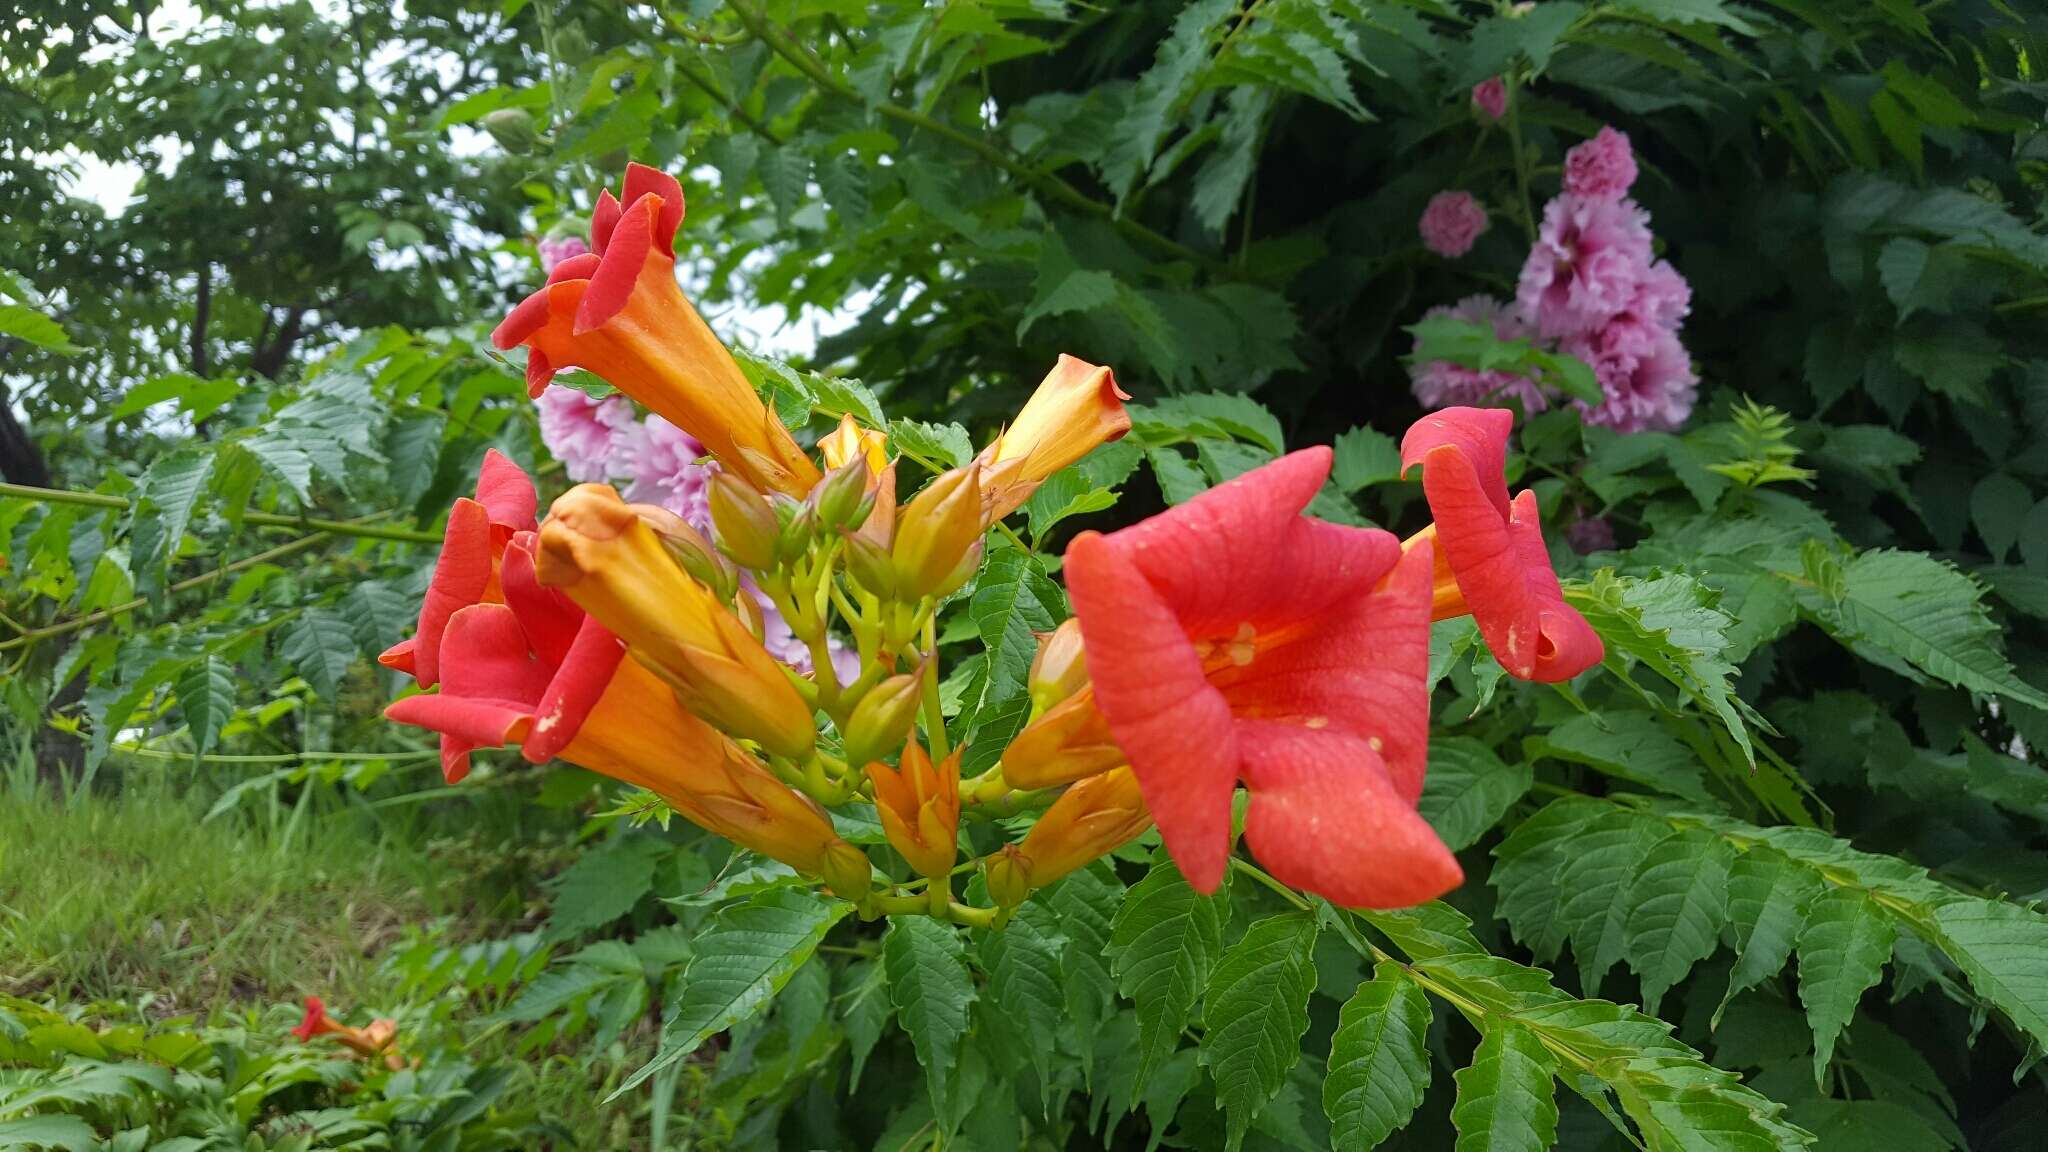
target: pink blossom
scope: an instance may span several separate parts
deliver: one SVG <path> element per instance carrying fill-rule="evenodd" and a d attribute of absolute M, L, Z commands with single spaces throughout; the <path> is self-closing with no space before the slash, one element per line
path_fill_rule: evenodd
<path fill-rule="evenodd" d="M 1677 329 L 1690 312 L 1691 290 L 1688 281 L 1667 261 L 1658 261 L 1647 269 L 1639 281 L 1636 297 L 1629 310 L 1663 327 Z"/>
<path fill-rule="evenodd" d="M 1675 331 L 1631 314 L 1618 317 L 1598 331 L 1563 340 L 1559 350 L 1591 364 L 1601 385 L 1605 400 L 1597 406 L 1575 401 L 1588 425 L 1610 427 L 1622 432 L 1673 430 L 1683 425 L 1697 401 L 1697 381 L 1690 358 Z"/>
<path fill-rule="evenodd" d="M 1638 171 L 1627 135 L 1609 126 L 1603 126 L 1592 139 L 1581 142 L 1567 152 L 1564 165 L 1564 189 L 1569 194 L 1597 200 L 1620 199 L 1637 179 Z"/>
<path fill-rule="evenodd" d="M 1539 234 L 1519 276 L 1518 305 L 1544 338 L 1553 339 L 1589 334 L 1632 306 L 1654 260 L 1646 212 L 1629 200 L 1597 200 L 1566 193 L 1547 204 Z"/>
<path fill-rule="evenodd" d="M 622 493 L 629 502 L 656 504 L 668 509 L 702 532 L 712 531 L 708 506 L 711 465 L 698 462 L 706 451 L 700 442 L 659 415 L 650 415 L 633 439 L 625 470 L 631 481 Z"/>
<path fill-rule="evenodd" d="M 541 240 L 537 246 L 540 260 L 544 273 L 552 274 L 556 265 L 566 260 L 591 251 L 586 242 L 581 237 L 568 236 Z"/>
<path fill-rule="evenodd" d="M 810 648 L 796 636 L 769 596 L 752 582 L 751 576 L 742 575 L 743 587 L 753 596 L 760 608 L 762 617 L 762 645 L 772 657 L 800 673 L 809 674 L 815 670 Z M 835 678 L 840 685 L 850 684 L 861 672 L 859 654 L 847 648 L 837 636 L 827 638 L 827 648 Z"/>
<path fill-rule="evenodd" d="M 1431 198 L 1419 223 L 1419 229 L 1424 245 L 1431 251 L 1443 257 L 1455 259 L 1467 253 L 1489 224 L 1484 207 L 1469 193 L 1455 190 L 1440 192 Z"/>
<path fill-rule="evenodd" d="M 1506 109 L 1506 90 L 1503 77 L 1493 76 L 1476 84 L 1471 90 L 1471 103 L 1490 120 L 1498 121 L 1504 117 Z"/>
<path fill-rule="evenodd" d="M 1603 517 L 1580 518 L 1568 527 L 1565 534 L 1568 545 L 1578 554 L 1585 555 L 1601 551 L 1612 551 L 1617 545 L 1612 523 Z"/>
<path fill-rule="evenodd" d="M 1527 377 L 1502 371 L 1483 371 L 1467 368 L 1448 360 L 1410 364 L 1413 394 L 1424 407 L 1431 410 L 1453 406 L 1475 406 L 1515 399 L 1520 401 L 1526 414 L 1545 410 L 1548 400 L 1535 381 Z M 1512 306 L 1492 297 L 1477 294 L 1449 307 L 1432 308 L 1425 316 L 1432 317 L 1445 316 L 1474 323 L 1490 324 L 1499 340 L 1518 340 L 1530 335 L 1529 327 Z"/>
<path fill-rule="evenodd" d="M 574 388 L 550 384 L 536 400 L 541 436 L 550 453 L 562 462 L 570 479 L 579 482 L 603 481 L 622 472 L 629 443 L 635 433 L 634 412 L 629 401 L 617 394 L 598 399 Z"/>

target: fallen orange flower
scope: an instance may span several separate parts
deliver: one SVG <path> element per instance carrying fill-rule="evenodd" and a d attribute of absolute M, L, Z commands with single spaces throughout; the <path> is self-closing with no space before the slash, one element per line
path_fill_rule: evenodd
<path fill-rule="evenodd" d="M 674 238 L 684 216 L 684 197 L 676 178 L 644 165 L 628 164 L 622 201 L 604 190 L 592 215 L 590 252 L 558 263 L 543 287 L 520 303 L 491 334 L 496 347 L 528 346 L 528 390 L 537 396 L 558 369 L 585 368 L 699 440 L 720 463 L 762 488 L 802 497 L 819 478 L 819 471 L 759 397 L 732 356 L 689 303 L 676 280 Z"/>
<path fill-rule="evenodd" d="M 451 507 L 444 531 L 443 547 L 423 601 L 415 635 L 386 650 L 378 659 L 385 666 L 413 676 L 422 687 L 432 687 L 441 676 L 439 649 L 448 621 L 455 611 L 474 603 L 503 601 L 498 574 L 506 548 L 516 532 L 534 530 L 538 496 L 531 481 L 517 465 L 495 449 L 489 449 L 481 469 L 474 499 L 458 498 Z"/>
<path fill-rule="evenodd" d="M 361 1029 L 337 1023 L 328 1016 L 322 998 L 308 995 L 305 999 L 305 1014 L 300 1024 L 291 1029 L 291 1033 L 302 1042 L 309 1043 L 317 1036 L 333 1036 L 338 1042 L 366 1060 L 379 1059 L 388 1069 L 397 1070 L 404 1066 L 403 1056 L 396 1050 L 396 1022 L 382 1017 Z"/>
<path fill-rule="evenodd" d="M 1452 407 L 1427 415 L 1409 429 L 1402 441 L 1402 468 L 1423 467 L 1423 488 L 1435 522 L 1407 542 L 1408 549 L 1434 542 L 1432 619 L 1443 620 L 1471 613 L 1490 651 L 1510 676 L 1541 682 L 1565 682 L 1602 660 L 1605 645 L 1584 618 L 1566 603 L 1542 536 L 1536 493 L 1526 489 L 1510 500 L 1505 483 L 1506 446 L 1514 415 L 1508 410 Z"/>
<path fill-rule="evenodd" d="M 987 519 L 1000 519 L 1024 504 L 1046 478 L 1083 458 L 1097 446 L 1123 437 L 1132 425 L 1122 402 L 1131 398 L 1118 387 L 1110 369 L 1063 354 L 1011 423 L 979 456 L 983 469 L 981 484 Z"/>
<path fill-rule="evenodd" d="M 1276 878 L 1348 906 L 1400 907 L 1434 898 L 1461 882 L 1459 864 L 1416 810 L 1427 762 L 1429 549 L 1422 545 L 1404 556 L 1398 540 L 1383 531 L 1340 526 L 1300 515 L 1329 473 L 1331 450 L 1314 448 L 1289 454 L 1150 519 L 1107 536 L 1084 532 L 1067 549 L 1065 572 L 1083 636 L 1095 700 L 1175 861 L 1197 890 L 1213 891 L 1223 878 L 1230 850 L 1233 791 L 1241 779 L 1251 794 L 1244 832 L 1252 851 Z"/>

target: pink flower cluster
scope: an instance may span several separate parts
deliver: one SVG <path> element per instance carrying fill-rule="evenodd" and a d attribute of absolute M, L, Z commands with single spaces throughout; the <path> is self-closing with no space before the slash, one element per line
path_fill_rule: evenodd
<path fill-rule="evenodd" d="M 587 243 L 579 236 L 568 236 L 541 240 L 536 247 L 544 273 L 551 274 L 556 266 L 562 262 L 590 251 Z"/>
<path fill-rule="evenodd" d="M 714 463 L 700 462 L 707 452 L 699 441 L 657 414 L 640 419 L 629 401 L 622 394 L 596 398 L 574 388 L 550 384 L 537 400 L 542 442 L 563 465 L 570 479 L 579 482 L 619 481 L 626 501 L 661 505 L 708 536 L 713 531 L 709 509 L 709 485 Z M 749 581 L 746 586 L 762 607 L 764 645 L 773 656 L 800 672 L 812 671 L 811 651 L 795 636 L 769 598 Z M 843 684 L 859 673 L 858 656 L 834 639 L 830 646 L 835 673 Z"/>
<path fill-rule="evenodd" d="M 1691 413 L 1697 399 L 1697 377 L 1678 333 L 1690 308 L 1690 285 L 1669 262 L 1655 259 L 1648 213 L 1626 195 L 1638 173 L 1627 135 L 1605 126 L 1566 155 L 1564 191 L 1546 205 L 1539 234 L 1520 273 L 1514 309 L 1466 319 L 1494 319 L 1497 333 L 1531 335 L 1593 367 L 1605 397 L 1596 405 L 1574 400 L 1587 423 L 1626 432 L 1677 429 Z M 1499 380 L 1477 380 L 1502 373 L 1475 373 L 1438 362 L 1413 366 L 1415 396 L 1431 408 L 1467 402 L 1472 387 L 1522 398 L 1530 411 L 1536 408 L 1522 392 L 1542 397 L 1531 383 L 1511 388 Z M 1457 307 L 1471 311 L 1476 301 L 1468 300 Z"/>

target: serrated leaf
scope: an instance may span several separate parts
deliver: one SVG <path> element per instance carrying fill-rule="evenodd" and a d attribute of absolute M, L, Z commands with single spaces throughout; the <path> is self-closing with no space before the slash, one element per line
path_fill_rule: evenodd
<path fill-rule="evenodd" d="M 1624 956 L 1631 884 L 1641 861 L 1666 830 L 1659 822 L 1616 809 L 1600 817 L 1573 837 L 1565 862 L 1555 881 L 1563 897 L 1557 915 L 1568 932 L 1587 994 L 1597 994 L 1603 975 Z"/>
<path fill-rule="evenodd" d="M 841 970 L 838 982 L 842 987 L 835 995 L 841 1022 L 847 1035 L 851 1059 L 848 1091 L 857 1091 L 863 1068 L 894 1012 L 881 964 L 873 960 L 860 960 Z"/>
<path fill-rule="evenodd" d="M 1139 1022 L 1139 1062 L 1134 1089 L 1141 1093 L 1151 1074 L 1171 1055 L 1222 950 L 1222 926 L 1227 913 L 1227 884 L 1208 897 L 1195 892 L 1171 863 L 1158 858 L 1147 876 L 1130 889 L 1112 921 L 1108 955 L 1119 992 L 1134 1002 Z"/>
<path fill-rule="evenodd" d="M 760 158 L 757 173 L 779 219 L 786 221 L 805 199 L 810 170 L 810 158 L 798 145 L 790 144 L 768 149 Z"/>
<path fill-rule="evenodd" d="M 1274 92 L 1260 85 L 1231 86 L 1226 97 L 1219 143 L 1194 176 L 1190 200 L 1197 219 L 1211 235 L 1220 237 L 1242 198 L 1256 168 L 1257 153 L 1275 100 Z"/>
<path fill-rule="evenodd" d="M 447 418 L 444 412 L 432 411 L 411 416 L 393 423 L 386 437 L 385 454 L 390 463 L 389 480 L 402 505 L 409 507 L 420 501 L 431 486 L 441 461 L 443 439 Z"/>
<path fill-rule="evenodd" d="M 1140 75 L 1101 164 L 1104 180 L 1120 205 L 1155 158 L 1183 102 L 1194 91 L 1210 60 L 1211 36 L 1238 10 L 1237 0 L 1197 0 L 1181 9 L 1166 39 L 1160 44 L 1152 64 Z"/>
<path fill-rule="evenodd" d="M 1347 493 L 1354 493 L 1372 485 L 1399 480 L 1401 469 L 1399 448 L 1393 437 L 1368 426 L 1360 426 L 1341 433 L 1333 444 L 1334 458 L 1331 476 L 1338 488 Z"/>
<path fill-rule="evenodd" d="M 401 638 L 418 617 L 418 600 L 406 596 L 389 585 L 379 581 L 366 581 L 354 585 L 341 602 L 341 609 L 350 622 L 357 643 L 364 652 L 380 652 Z"/>
<path fill-rule="evenodd" d="M 1077 466 L 1064 469 L 1050 477 L 1030 498 L 1024 507 L 1034 546 L 1039 546 L 1054 527 L 1066 518 L 1105 510 L 1117 504 L 1118 492 L 1096 484 Z"/>
<path fill-rule="evenodd" d="M 355 636 L 347 621 L 330 609 L 315 606 L 307 608 L 286 626 L 280 652 L 323 697 L 333 699 L 357 652 Z"/>
<path fill-rule="evenodd" d="M 1210 485 L 1200 469 L 1177 450 L 1170 448 L 1153 448 L 1146 451 L 1146 459 L 1150 464 L 1163 497 L 1168 505 L 1179 505 L 1207 490 Z"/>
<path fill-rule="evenodd" d="M 216 656 L 206 655 L 197 659 L 180 673 L 174 685 L 181 709 L 195 746 L 195 759 L 207 752 L 235 709 L 236 691 L 232 665 Z"/>
<path fill-rule="evenodd" d="M 1862 994 L 1877 983 L 1890 956 L 1897 929 L 1891 918 L 1862 888 L 1836 886 L 1809 902 L 1806 920 L 1798 938 L 1799 994 L 1815 1038 L 1814 1068 L 1817 1083 L 1823 1083 L 1837 1037 L 1853 1017 Z"/>
<path fill-rule="evenodd" d="M 1114 275 L 1105 271 L 1075 267 L 1064 270 L 1056 279 L 1048 282 L 1041 276 L 1036 295 L 1020 319 L 1016 333 L 1020 342 L 1037 321 L 1048 317 L 1092 310 L 1110 305 L 1117 299 L 1118 285 Z"/>
<path fill-rule="evenodd" d="M 1060 970 L 1067 1008 L 1077 1036 L 1091 1037 L 1114 1005 L 1116 987 L 1107 956 L 1112 930 L 1112 920 L 1126 892 L 1102 864 L 1078 871 L 1058 883 L 1044 897 L 1055 912 L 1068 945 L 1062 950 Z M 1085 1084 L 1092 1081 L 1092 1044 L 1080 1044 Z"/>
<path fill-rule="evenodd" d="M 1533 783 L 1533 767 L 1526 761 L 1508 765 L 1482 742 L 1466 737 L 1444 737 L 1432 741 L 1428 751 L 1428 769 L 1418 809 L 1450 850 L 1459 851 L 1477 841 L 1527 792 Z"/>
<path fill-rule="evenodd" d="M 1599 712 L 1577 715 L 1532 742 L 1531 754 L 1546 755 L 1593 767 L 1604 773 L 1688 799 L 1711 803 L 1703 768 L 1696 756 L 1649 713 L 1605 708 Z"/>
<path fill-rule="evenodd" d="M 72 355 L 85 351 L 70 341 L 62 325 L 56 320 L 21 303 L 0 304 L 0 335 L 18 339 L 58 354 Z"/>
<path fill-rule="evenodd" d="M 42 1149 L 66 1152 L 93 1152 L 101 1146 L 92 1128 L 82 1119 L 71 1115 L 51 1114 L 0 1120 L 0 1147 L 19 1149 Z"/>
<path fill-rule="evenodd" d="M 1877 260 L 1880 279 L 1903 320 L 1913 312 L 1913 297 L 1928 263 L 1931 248 L 1925 243 L 1909 237 L 1896 237 L 1886 243 Z"/>
<path fill-rule="evenodd" d="M 2003 471 L 1988 474 L 1975 485 L 1970 496 L 1971 517 L 1993 560 L 2001 563 L 2021 537 L 2022 526 L 2035 503 L 2034 495 L 2026 483 Z"/>
<path fill-rule="evenodd" d="M 942 468 L 965 467 L 975 454 L 971 437 L 966 428 L 956 423 L 937 424 L 904 419 L 895 421 L 889 428 L 890 437 L 898 449 L 919 458 L 939 464 Z"/>
<path fill-rule="evenodd" d="M 1554 1097 L 1553 1057 L 1532 1032 L 1514 1023 L 1489 1021 L 1471 1065 L 1454 1073 L 1458 1091 L 1451 1116 L 1457 1131 L 1456 1152 L 1544 1152 L 1556 1141 L 1558 1113 Z"/>
<path fill-rule="evenodd" d="M 981 945 L 982 968 L 988 973 L 987 998 L 995 1010 L 994 1017 L 1029 1056 L 1042 1084 L 1049 1086 L 1059 1027 L 1066 1014 L 1066 999 L 1061 984 L 1061 954 L 1067 942 L 1059 932 L 1058 917 L 1048 905 L 1035 901 L 1024 903 L 1003 930 L 989 933 Z"/>
<path fill-rule="evenodd" d="M 554 900 L 548 926 L 551 936 L 572 937 L 603 927 L 630 913 L 641 898 L 652 891 L 657 864 L 671 850 L 663 841 L 643 835 L 615 839 L 579 856 L 554 882 Z"/>
<path fill-rule="evenodd" d="M 655 1059 L 631 1075 L 606 1101 L 616 1099 L 651 1076 L 685 1058 L 713 1036 L 762 1012 L 800 967 L 809 960 L 829 929 L 852 910 L 852 904 L 825 899 L 809 891 L 776 888 L 721 910 L 696 941 L 696 950 L 682 976 L 682 988 L 665 1020 L 661 1050 Z"/>
<path fill-rule="evenodd" d="M 1332 1125 L 1332 1147 L 1371 1149 L 1405 1126 L 1420 1105 L 1431 1078 L 1431 1062 L 1425 1047 L 1431 1012 L 1426 995 L 1402 974 L 1392 961 L 1383 961 L 1343 1006 L 1332 1042 L 1323 1094 L 1324 1109 Z"/>
<path fill-rule="evenodd" d="M 1725 841 L 1705 831 L 1689 829 L 1675 832 L 1649 850 L 1631 886 L 1625 950 L 1630 966 L 1641 978 L 1645 1010 L 1655 1015 L 1664 993 L 1685 978 L 1695 964 L 1715 952 L 1727 913 L 1727 885 L 1734 852 Z"/>
<path fill-rule="evenodd" d="M 1967 898 L 1947 903 L 1936 911 L 1933 922 L 1941 935 L 1942 950 L 1959 966 L 1977 994 L 2003 1011 L 2039 1045 L 2048 1047 L 2048 915 L 2002 901 Z"/>
<path fill-rule="evenodd" d="M 1208 980 L 1204 1000 L 1201 1064 L 1208 1068 L 1227 1119 L 1227 1149 L 1237 1149 L 1252 1119 L 1275 1097 L 1300 1055 L 1300 1042 L 1309 1025 L 1307 1006 L 1317 978 L 1312 956 L 1319 923 L 1313 912 L 1297 911 L 1257 921 L 1218 958 Z"/>
<path fill-rule="evenodd" d="M 2039 708 L 2048 708 L 2048 697 L 2017 678 L 1996 645 L 1998 631 L 1981 602 L 1982 589 L 1972 578 L 1927 554 L 1884 549 L 1862 553 L 1839 565 L 1839 583 L 1825 590 L 1801 588 L 1799 599 L 1811 617 L 1853 650 L 1896 670 L 1914 669 L 1950 685 L 2003 696 Z"/>
<path fill-rule="evenodd" d="M 157 459 L 146 472 L 141 487 L 141 496 L 156 513 L 160 527 L 161 551 L 164 556 L 175 557 L 179 543 L 186 530 L 197 499 L 211 473 L 214 458 L 212 453 L 181 450 Z M 137 560 L 153 560 L 155 556 L 145 557 L 138 554 Z"/>
<path fill-rule="evenodd" d="M 1558 883 L 1564 864 L 1576 854 L 1570 845 L 1577 835 L 1609 812 L 1609 806 L 1591 798 L 1574 797 L 1554 801 L 1520 824 L 1492 851 L 1496 861 L 1489 879 L 1499 894 L 1498 911 L 1518 940 L 1531 949 L 1539 961 L 1547 963 L 1555 957 L 1566 941 L 1571 922 L 1561 917 L 1563 890 Z"/>
<path fill-rule="evenodd" d="M 977 995 L 959 932 L 949 924 L 926 917 L 893 917 L 883 941 L 883 964 L 899 1023 L 911 1038 L 919 1062 L 925 1069 L 930 1096 L 938 1115 L 949 1117 L 951 1077 L 967 1026 L 968 1008 Z"/>
<path fill-rule="evenodd" d="M 1806 907 L 1822 890 L 1823 885 L 1812 869 L 1795 865 L 1782 854 L 1759 846 L 1743 852 L 1731 866 L 1728 878 L 1728 919 L 1739 953 L 1715 1019 L 1741 991 L 1757 986 L 1782 970 L 1791 956 L 1806 919 Z"/>

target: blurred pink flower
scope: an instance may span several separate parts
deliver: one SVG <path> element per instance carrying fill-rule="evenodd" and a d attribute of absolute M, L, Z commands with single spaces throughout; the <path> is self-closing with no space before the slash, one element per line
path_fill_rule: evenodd
<path fill-rule="evenodd" d="M 542 438 L 550 453 L 562 462 L 570 479 L 579 483 L 602 481 L 620 474 L 626 465 L 625 455 L 635 434 L 635 416 L 630 402 L 618 394 L 596 399 L 575 388 L 550 384 L 537 399 L 538 418 Z"/>
<path fill-rule="evenodd" d="M 1542 337 L 1553 339 L 1589 334 L 1632 306 L 1654 260 L 1647 214 L 1632 201 L 1590 199 L 1566 193 L 1548 203 L 1539 235 L 1520 273 L 1517 301 L 1523 314 L 1531 320 Z"/>
<path fill-rule="evenodd" d="M 1598 331 L 1563 340 L 1560 350 L 1591 364 L 1602 387 L 1604 401 L 1597 406 L 1575 401 L 1588 425 L 1611 427 L 1622 432 L 1673 430 L 1683 425 L 1697 401 L 1697 381 L 1689 356 L 1675 331 L 1631 314 L 1618 317 Z"/>
<path fill-rule="evenodd" d="M 1454 259 L 1465 255 L 1488 226 L 1486 211 L 1470 193 L 1463 191 L 1444 191 L 1431 198 L 1419 223 L 1419 229 L 1424 245 L 1437 255 Z"/>
<path fill-rule="evenodd" d="M 544 273 L 551 274 L 557 265 L 564 261 L 591 251 L 587 244 L 581 237 L 568 236 L 541 240 L 537 246 L 540 260 Z"/>
<path fill-rule="evenodd" d="M 808 674 L 814 671 L 814 662 L 808 646 L 795 635 L 768 595 L 753 584 L 751 576 L 743 576 L 743 585 L 760 606 L 763 621 L 762 644 L 771 656 L 799 673 Z M 849 649 L 834 635 L 826 641 L 835 679 L 842 686 L 851 683 L 860 673 L 860 659 L 857 652 Z"/>
<path fill-rule="evenodd" d="M 1564 190 L 1570 194 L 1596 200 L 1620 199 L 1637 179 L 1638 171 L 1627 135 L 1609 126 L 1603 126 L 1592 139 L 1581 142 L 1567 152 L 1564 164 Z"/>
<path fill-rule="evenodd" d="M 1426 408 L 1432 410 L 1453 406 L 1484 406 L 1512 398 L 1520 401 L 1526 414 L 1546 409 L 1548 400 L 1534 379 L 1502 371 L 1483 371 L 1467 368 L 1449 361 L 1430 361 L 1410 365 L 1413 395 Z M 1506 341 L 1529 337 L 1531 329 L 1511 305 L 1490 296 L 1475 295 L 1450 306 L 1429 310 L 1427 317 L 1446 316 L 1475 323 L 1490 324 L 1496 336 Z"/>
<path fill-rule="evenodd" d="M 1504 117 L 1506 109 L 1506 91 L 1503 77 L 1494 76 L 1480 82 L 1471 89 L 1471 103 L 1490 120 L 1497 121 Z"/>
<path fill-rule="evenodd" d="M 630 479 L 622 494 L 628 502 L 657 504 L 669 510 L 703 533 L 712 532 L 708 505 L 711 465 L 698 462 L 706 454 L 703 444 L 659 415 L 649 415 L 631 442 L 624 473 Z"/>
<path fill-rule="evenodd" d="M 1691 290 L 1688 281 L 1667 261 L 1659 261 L 1646 269 L 1638 284 L 1636 297 L 1629 310 L 1663 327 L 1677 329 L 1690 312 Z"/>

